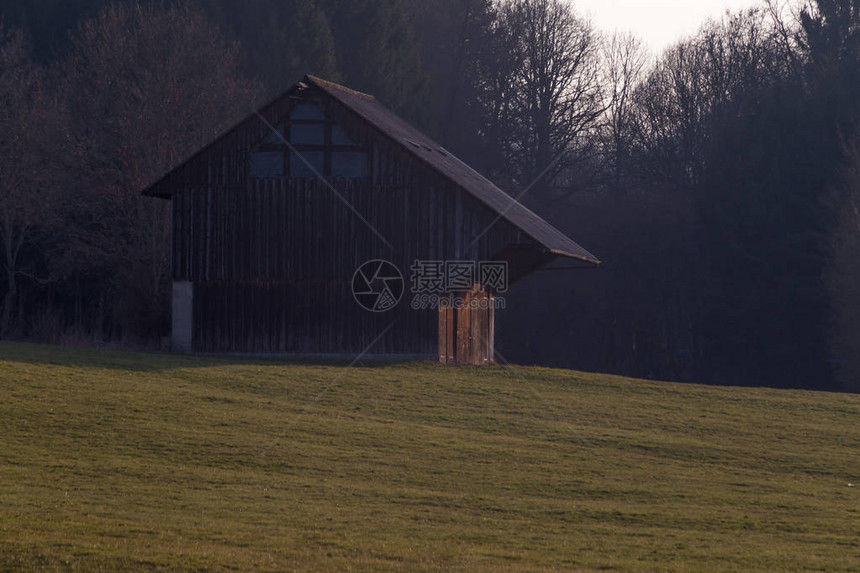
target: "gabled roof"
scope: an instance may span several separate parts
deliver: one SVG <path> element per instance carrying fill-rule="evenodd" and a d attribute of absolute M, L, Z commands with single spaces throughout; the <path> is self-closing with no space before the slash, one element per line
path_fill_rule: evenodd
<path fill-rule="evenodd" d="M 601 264 L 597 258 L 540 217 L 528 209 L 437 143 L 396 115 L 371 96 L 313 76 L 307 75 L 302 82 L 290 90 L 285 95 L 291 94 L 298 88 L 315 87 L 332 97 L 415 157 L 469 193 L 499 216 L 521 230 L 546 249 L 548 253 L 557 256 L 575 259 L 594 265 Z M 185 166 L 185 162 L 163 178 L 145 190 L 144 195 L 165 196 L 155 188 L 173 173 Z M 256 118 L 256 113 L 233 128 Z"/>

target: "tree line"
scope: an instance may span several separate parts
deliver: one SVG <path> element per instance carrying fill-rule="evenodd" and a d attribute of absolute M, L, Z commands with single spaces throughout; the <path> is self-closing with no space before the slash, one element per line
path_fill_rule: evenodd
<path fill-rule="evenodd" d="M 676 380 L 860 390 L 860 130 L 860 4 L 855 0 L 815 0 L 802 4 L 774 0 L 704 23 L 696 34 L 653 56 L 635 36 L 601 32 L 569 2 L 556 0 L 200 0 L 190 3 L 93 0 L 34 0 L 25 4 L 0 0 L 0 237 L 3 249 L 1 336 L 56 342 L 82 340 L 154 345 L 169 332 L 169 210 L 165 203 L 139 197 L 138 191 L 200 145 L 309 72 L 373 94 L 606 261 L 600 271 L 539 273 L 518 284 L 500 321 L 499 350 L 504 359 Z"/>

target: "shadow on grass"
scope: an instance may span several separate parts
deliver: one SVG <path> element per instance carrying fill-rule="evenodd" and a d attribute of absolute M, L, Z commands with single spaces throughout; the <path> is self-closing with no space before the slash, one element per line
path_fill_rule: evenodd
<path fill-rule="evenodd" d="M 382 359 L 371 357 L 357 361 L 353 358 L 344 357 L 276 356 L 237 356 L 191 355 L 85 347 L 67 347 L 0 341 L 0 361 L 36 365 L 90 368 L 99 368 L 132 372 L 155 372 L 168 370 L 228 366 L 287 366 L 291 365 L 308 367 L 381 369 L 408 364 L 433 364 L 427 360 L 403 358 Z"/>

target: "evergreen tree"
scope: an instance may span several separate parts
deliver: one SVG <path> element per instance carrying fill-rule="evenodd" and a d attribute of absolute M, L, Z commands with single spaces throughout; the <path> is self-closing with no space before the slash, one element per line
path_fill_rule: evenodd
<path fill-rule="evenodd" d="M 705 304 L 700 325 L 707 368 L 721 379 L 809 387 L 832 387 L 834 383 L 828 337 L 833 301 L 826 285 L 833 230 L 840 228 L 840 211 L 846 207 L 845 197 L 834 196 L 845 161 L 845 141 L 853 141 L 860 116 L 860 59 L 857 4 L 852 0 L 821 0 L 802 12 L 801 44 L 805 51 L 807 65 L 804 78 L 786 76 L 784 80 L 759 85 L 744 79 L 745 96 L 735 101 L 734 113 L 720 115 L 705 155 L 698 202 L 703 220 L 701 245 L 709 267 Z"/>
<path fill-rule="evenodd" d="M 33 44 L 34 57 L 41 62 L 47 62 L 56 56 L 64 54 L 69 48 L 69 32 L 74 29 L 81 18 L 95 14 L 100 8 L 117 0 L 28 0 L 24 3 L 20 0 L 0 0 L 0 20 L 5 20 L 6 26 L 14 26 L 26 30 Z"/>
<path fill-rule="evenodd" d="M 335 40 L 337 58 L 344 82 L 351 87 L 374 95 L 384 104 L 409 118 L 421 117 L 424 103 L 425 78 L 414 30 L 404 0 L 320 0 L 330 21 Z"/>
<path fill-rule="evenodd" d="M 820 122 L 819 138 L 816 149 L 826 153 L 817 184 L 826 188 L 833 224 L 828 237 L 831 257 L 827 275 L 832 314 L 830 337 L 831 355 L 839 384 L 846 389 L 860 390 L 860 362 L 857 358 L 857 342 L 860 338 L 860 311 L 858 307 L 858 289 L 860 273 L 856 258 L 860 248 L 857 213 L 860 186 L 858 145 L 860 141 L 860 3 L 856 0 L 818 0 L 801 13 L 802 31 L 802 44 L 807 51 L 807 70 L 810 110 Z"/>
<path fill-rule="evenodd" d="M 408 7 L 412 20 L 422 24 L 415 29 L 419 40 L 421 59 L 428 77 L 427 87 L 426 110 L 422 118 L 425 130 L 471 164 L 483 167 L 486 163 L 480 151 L 480 115 L 478 103 L 480 92 L 479 68 L 481 60 L 487 57 L 491 48 L 490 41 L 495 13 L 492 0 L 412 0 Z"/>
<path fill-rule="evenodd" d="M 808 100 L 796 84 L 774 86 L 755 96 L 758 102 L 721 121 L 705 156 L 705 170 L 696 195 L 701 220 L 699 245 L 707 270 L 702 279 L 702 308 L 698 322 L 703 358 L 702 375 L 718 382 L 817 388 L 830 388 L 832 383 L 827 344 L 829 302 L 823 277 L 827 256 L 825 237 L 832 222 L 823 202 L 827 187 L 831 149 L 819 143 L 827 139 L 826 124 L 809 109 Z"/>
<path fill-rule="evenodd" d="M 310 73 L 335 81 L 341 78 L 338 70 L 334 39 L 327 16 L 315 0 L 250 0 L 240 3 L 230 0 L 203 0 L 202 4 L 220 26 L 242 45 L 244 52 L 244 67 L 246 71 L 262 80 L 272 96 L 282 92 L 300 80 L 304 74 Z"/>

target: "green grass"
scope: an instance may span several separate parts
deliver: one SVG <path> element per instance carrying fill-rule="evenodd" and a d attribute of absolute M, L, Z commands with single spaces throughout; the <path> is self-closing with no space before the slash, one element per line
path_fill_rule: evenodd
<path fill-rule="evenodd" d="M 201 571 L 563 571 L 596 570 L 689 571 L 857 570 L 860 563 L 860 482 L 860 437 L 860 396 L 807 392 L 671 384 L 536 368 L 453 368 L 430 364 L 379 365 L 346 369 L 336 364 L 291 364 L 104 352 L 0 343 L 0 571 L 196 570 Z"/>

